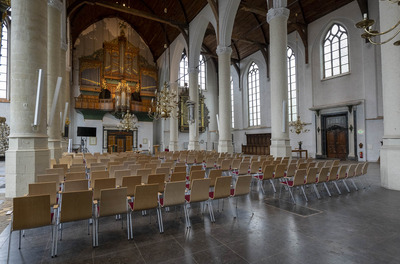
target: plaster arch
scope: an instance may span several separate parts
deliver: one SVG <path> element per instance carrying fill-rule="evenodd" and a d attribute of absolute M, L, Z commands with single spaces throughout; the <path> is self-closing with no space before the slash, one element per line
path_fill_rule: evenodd
<path fill-rule="evenodd" d="M 240 2 L 240 0 L 229 0 L 225 1 L 219 1 L 219 41 L 218 45 L 225 47 L 226 46 L 231 46 L 231 39 L 234 22 L 235 18 Z"/>
<path fill-rule="evenodd" d="M 178 81 L 179 69 L 179 65 L 182 55 L 184 49 L 188 50 L 187 43 L 181 33 L 176 39 L 173 47 L 169 47 L 173 50 L 170 50 L 171 54 L 170 63 L 170 82 L 173 83 L 177 83 Z"/>

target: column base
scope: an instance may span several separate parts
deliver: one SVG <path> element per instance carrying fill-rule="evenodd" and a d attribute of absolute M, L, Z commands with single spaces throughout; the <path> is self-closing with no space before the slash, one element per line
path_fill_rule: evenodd
<path fill-rule="evenodd" d="M 288 139 L 271 139 L 270 154 L 274 156 L 275 157 L 290 157 L 292 153 L 291 151 L 290 140 Z"/>
<path fill-rule="evenodd" d="M 58 160 L 62 155 L 61 142 L 60 140 L 53 139 L 49 139 L 48 142 L 48 147 L 50 151 L 50 159 L 54 159 Z"/>
<path fill-rule="evenodd" d="M 61 154 L 68 151 L 68 140 L 67 138 L 63 138 L 61 141 L 61 149 L 62 153 Z"/>
<path fill-rule="evenodd" d="M 381 185 L 382 187 L 393 190 L 400 190 L 400 162 L 399 164 L 400 156 L 400 139 L 384 139 L 384 143 L 381 149 L 380 154 L 380 165 Z"/>
<path fill-rule="evenodd" d="M 200 150 L 200 148 L 199 141 L 190 141 L 188 145 L 188 150 Z"/>
<path fill-rule="evenodd" d="M 5 194 L 7 198 L 11 198 L 24 195 L 28 193 L 28 184 L 35 182 L 35 176 L 39 174 L 44 174 L 46 168 L 49 168 L 49 151 L 47 148 L 47 137 L 41 138 L 9 138 L 10 148 L 6 153 L 5 165 L 6 171 L 6 178 L 5 176 L 6 184 L 6 192 Z"/>
<path fill-rule="evenodd" d="M 226 153 L 224 152 L 231 154 L 233 153 L 233 149 L 232 142 L 231 140 L 220 140 L 218 146 L 218 152 L 221 153 Z"/>
<path fill-rule="evenodd" d="M 169 151 L 178 151 L 179 149 L 178 145 L 178 141 L 170 141 L 169 146 Z"/>

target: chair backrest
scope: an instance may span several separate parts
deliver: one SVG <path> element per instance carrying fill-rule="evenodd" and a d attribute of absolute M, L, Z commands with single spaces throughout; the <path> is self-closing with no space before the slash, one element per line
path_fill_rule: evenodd
<path fill-rule="evenodd" d="M 186 163 L 188 164 L 192 164 L 196 162 L 196 156 L 194 155 L 187 155 L 186 159 Z"/>
<path fill-rule="evenodd" d="M 240 159 L 233 159 L 232 161 L 231 168 L 234 169 L 238 169 L 240 165 L 240 163 L 243 161 Z"/>
<path fill-rule="evenodd" d="M 209 199 L 209 188 L 211 180 L 212 179 L 194 179 L 192 182 L 191 187 L 190 202 L 196 202 L 205 201 Z"/>
<path fill-rule="evenodd" d="M 342 179 L 346 178 L 346 174 L 348 169 L 348 165 L 344 165 L 340 166 L 340 167 L 339 171 L 337 175 L 338 175 L 338 179 Z"/>
<path fill-rule="evenodd" d="M 86 163 L 86 167 L 90 169 L 91 168 L 91 164 L 96 163 L 97 163 L 97 158 L 93 157 L 89 157 L 91 158 L 86 158 L 85 163 Z"/>
<path fill-rule="evenodd" d="M 146 169 L 150 168 L 151 169 L 151 173 L 155 174 L 153 173 L 155 173 L 158 166 L 159 166 L 158 163 L 147 163 L 146 165 L 145 163 L 145 167 Z"/>
<path fill-rule="evenodd" d="M 298 168 L 296 169 L 307 169 L 308 164 L 306 163 L 300 163 L 299 165 L 298 163 Z"/>
<path fill-rule="evenodd" d="M 91 179 L 90 177 L 91 184 L 92 189 L 94 185 L 94 181 L 97 179 L 105 178 L 109 178 L 109 172 L 107 171 L 93 171 L 95 172 L 91 172 Z"/>
<path fill-rule="evenodd" d="M 323 167 L 320 171 L 318 177 L 318 183 L 321 182 L 325 182 L 327 181 L 327 177 L 330 170 L 330 167 Z"/>
<path fill-rule="evenodd" d="M 124 161 L 123 164 L 124 168 L 127 169 L 128 169 L 128 166 L 132 164 L 136 164 L 136 161 L 130 160 L 126 160 L 128 161 Z"/>
<path fill-rule="evenodd" d="M 62 223 L 81 220 L 88 219 L 92 218 L 92 191 L 86 190 L 82 190 L 84 191 L 79 191 L 63 192 L 62 196 L 60 216 L 60 223 Z"/>
<path fill-rule="evenodd" d="M 165 176 L 164 174 L 151 174 L 148 176 L 148 180 L 147 183 L 150 184 L 158 184 L 159 188 L 158 187 L 158 192 L 164 192 L 164 188 L 165 184 L 164 182 Z"/>
<path fill-rule="evenodd" d="M 13 211 L 12 230 L 20 230 L 34 228 L 49 225 L 51 225 L 50 195 L 34 195 L 30 196 L 18 197 L 13 198 Z"/>
<path fill-rule="evenodd" d="M 332 160 L 328 160 L 327 162 L 326 160 L 324 167 L 331 167 L 333 165 L 333 161 Z"/>
<path fill-rule="evenodd" d="M 145 185 L 138 185 L 136 186 L 135 195 L 134 206 L 133 211 L 144 210 L 152 209 L 157 207 L 158 205 L 158 191 L 159 187 L 158 184 L 147 184 Z"/>
<path fill-rule="evenodd" d="M 84 179 L 85 180 L 77 180 L 65 181 L 64 184 L 64 192 L 79 191 L 89 190 L 88 189 L 88 180 Z"/>
<path fill-rule="evenodd" d="M 200 170 L 196 171 L 192 171 L 189 177 L 191 184 L 193 180 L 196 179 L 201 179 L 205 178 L 205 171 L 203 170 Z"/>
<path fill-rule="evenodd" d="M 111 161 L 109 162 L 108 162 L 107 166 L 107 170 L 110 171 L 112 165 L 113 166 L 118 165 L 122 165 L 122 163 L 120 162 Z"/>
<path fill-rule="evenodd" d="M 156 174 L 164 174 L 164 181 L 167 181 L 165 182 L 169 181 L 170 171 L 171 171 L 169 167 L 160 167 L 156 169 Z"/>
<path fill-rule="evenodd" d="M 136 175 L 141 176 L 142 178 L 142 183 L 147 183 L 148 179 L 148 174 L 149 176 L 152 172 L 152 169 L 150 168 L 146 169 L 138 169 Z"/>
<path fill-rule="evenodd" d="M 114 178 L 101 178 L 103 179 L 98 179 L 94 180 L 93 191 L 93 200 L 99 200 L 100 198 L 100 191 L 103 189 L 108 189 L 115 188 L 116 186 L 116 179 Z"/>
<path fill-rule="evenodd" d="M 297 164 L 292 163 L 290 164 L 289 164 L 287 169 L 286 174 L 287 177 L 291 177 L 295 175 L 295 172 L 297 168 Z"/>
<path fill-rule="evenodd" d="M 276 165 L 270 164 L 271 165 L 267 165 L 262 169 L 263 175 L 263 180 L 273 179 L 271 178 L 273 178 Z"/>
<path fill-rule="evenodd" d="M 58 174 L 61 182 L 62 180 L 63 182 L 65 175 L 65 173 L 63 168 L 55 168 L 51 169 L 47 168 L 49 169 L 45 169 L 45 173 L 48 174 Z"/>
<path fill-rule="evenodd" d="M 186 172 L 173 172 L 171 175 L 171 177 L 170 182 L 181 181 L 185 181 L 186 179 Z"/>
<path fill-rule="evenodd" d="M 306 179 L 306 183 L 308 184 L 312 184 L 316 183 L 316 176 L 319 170 L 320 169 L 316 167 L 312 167 L 308 169 Z"/>
<path fill-rule="evenodd" d="M 127 195 L 130 196 L 135 196 L 135 189 L 137 185 L 141 185 L 141 176 L 124 176 L 126 177 L 122 177 L 122 187 L 126 187 L 127 189 Z"/>
<path fill-rule="evenodd" d="M 131 175 L 135 175 L 137 174 L 137 170 L 140 169 L 144 168 L 142 166 L 144 165 L 140 164 L 130 164 L 129 166 L 128 164 L 128 169 L 132 170 L 131 171 Z"/>
<path fill-rule="evenodd" d="M 80 166 L 78 167 L 70 167 L 69 171 L 70 173 L 75 172 L 86 172 L 86 168 L 84 167 L 80 167 Z"/>
<path fill-rule="evenodd" d="M 222 159 L 221 168 L 223 171 L 227 171 L 231 169 L 232 161 L 234 160 L 230 159 L 224 159 L 223 161 Z"/>
<path fill-rule="evenodd" d="M 50 195 L 50 202 L 49 206 L 51 205 L 55 205 L 57 202 L 56 195 L 57 197 L 57 189 L 56 182 L 45 182 L 41 183 L 35 183 L 29 184 L 29 191 L 28 196 L 37 195 Z"/>
<path fill-rule="evenodd" d="M 99 215 L 102 216 L 107 216 L 125 213 L 127 213 L 127 188 L 123 187 L 121 188 L 102 189 L 100 192 L 100 206 Z"/>
<path fill-rule="evenodd" d="M 123 164 L 121 163 L 117 165 L 112 165 L 108 168 L 111 168 L 109 169 L 109 173 L 110 177 L 115 177 L 115 171 L 120 170 L 124 170 L 125 168 Z"/>
<path fill-rule="evenodd" d="M 59 175 L 57 174 L 42 174 L 44 175 L 39 175 L 36 177 L 36 181 L 37 183 L 48 182 L 56 182 L 56 191 L 60 190 L 59 189 L 60 181 Z"/>
<path fill-rule="evenodd" d="M 350 178 L 355 176 L 355 172 L 356 170 L 357 164 L 351 164 L 348 169 L 347 173 L 347 177 Z"/>
<path fill-rule="evenodd" d="M 223 173 L 222 169 L 212 169 L 214 170 L 210 170 L 209 173 L 208 178 L 212 179 L 211 180 L 210 187 L 213 187 L 215 184 L 215 182 L 217 178 L 222 176 L 222 171 Z"/>
<path fill-rule="evenodd" d="M 176 172 L 185 172 L 186 174 L 186 166 L 175 166 L 173 170 L 174 174 Z"/>
<path fill-rule="evenodd" d="M 274 178 L 280 178 L 284 177 L 284 174 L 287 169 L 287 164 L 279 164 L 277 165 L 276 166 L 275 171 Z"/>
<path fill-rule="evenodd" d="M 173 162 L 165 162 L 160 164 L 162 165 L 159 167 L 164 168 L 166 167 L 170 169 L 173 167 L 173 164 L 174 166 Z"/>
<path fill-rule="evenodd" d="M 69 168 L 68 164 L 53 164 L 52 168 L 54 169 L 55 168 L 62 168 L 64 169 L 64 173 L 68 171 L 68 166 Z"/>
<path fill-rule="evenodd" d="M 65 174 L 65 181 L 74 180 L 79 180 L 86 179 L 86 173 L 84 172 L 70 172 Z"/>
<path fill-rule="evenodd" d="M 83 157 L 84 156 L 80 157 L 74 157 L 72 160 L 72 164 L 83 164 L 83 160 L 84 162 Z"/>
<path fill-rule="evenodd" d="M 63 156 L 65 157 L 61 157 L 59 160 L 59 164 L 65 164 L 67 165 L 67 169 L 72 163 L 72 156 Z"/>
<path fill-rule="evenodd" d="M 321 161 L 319 162 L 317 162 L 316 167 L 318 167 L 320 169 L 324 167 L 325 162 Z"/>
<path fill-rule="evenodd" d="M 259 161 L 252 161 L 250 167 L 250 172 L 251 174 L 255 174 L 259 173 L 260 168 L 262 163 Z"/>
<path fill-rule="evenodd" d="M 283 164 L 288 165 L 289 163 L 289 159 L 282 159 L 280 163 L 281 164 Z"/>
<path fill-rule="evenodd" d="M 203 166 L 201 165 L 194 165 L 190 167 L 190 174 L 192 171 L 196 171 L 203 170 Z"/>
<path fill-rule="evenodd" d="M 316 166 L 316 162 L 309 162 L 307 166 L 307 169 L 311 168 Z"/>
<path fill-rule="evenodd" d="M 329 176 L 328 181 L 331 181 L 336 180 L 337 175 L 339 168 L 339 166 L 332 166 L 329 172 Z"/>
<path fill-rule="evenodd" d="M 235 187 L 233 194 L 233 196 L 237 196 L 244 195 L 248 194 L 250 191 L 250 186 L 252 178 L 251 174 L 246 176 L 240 176 L 238 177 L 236 182 Z"/>
<path fill-rule="evenodd" d="M 163 199 L 163 206 L 172 206 L 182 204 L 186 203 L 185 202 L 185 196 L 186 182 L 184 181 L 178 181 L 174 182 L 166 182 L 165 187 Z"/>
<path fill-rule="evenodd" d="M 207 157 L 205 162 L 206 164 L 206 168 L 213 168 L 215 166 L 216 160 L 214 157 Z"/>
<path fill-rule="evenodd" d="M 122 184 L 122 177 L 129 176 L 131 175 L 131 170 L 127 169 L 122 169 L 124 170 L 116 170 L 114 173 L 114 175 L 116 179 L 116 184 L 117 186 L 121 186 Z"/>
<path fill-rule="evenodd" d="M 362 167 L 362 175 L 363 175 L 367 174 L 368 166 L 369 163 L 367 162 L 365 162 Z"/>
<path fill-rule="evenodd" d="M 305 185 L 304 184 L 305 177 L 306 175 L 306 171 L 307 173 L 306 169 L 299 169 L 297 170 L 296 170 L 293 181 L 293 186 Z"/>
<path fill-rule="evenodd" d="M 91 166 L 90 170 L 91 172 L 96 171 L 105 171 L 107 170 L 107 166 L 102 164 L 103 163 L 92 163 Z"/>
<path fill-rule="evenodd" d="M 340 160 L 334 160 L 333 162 L 333 166 L 338 166 L 340 162 Z"/>
<path fill-rule="evenodd" d="M 356 168 L 355 171 L 355 176 L 361 176 L 362 174 L 362 167 L 364 164 L 362 163 L 358 163 Z"/>
<path fill-rule="evenodd" d="M 232 176 L 220 176 L 222 177 L 217 177 L 215 182 L 214 195 L 213 199 L 217 199 L 226 198 L 230 196 L 230 192 L 231 186 Z"/>

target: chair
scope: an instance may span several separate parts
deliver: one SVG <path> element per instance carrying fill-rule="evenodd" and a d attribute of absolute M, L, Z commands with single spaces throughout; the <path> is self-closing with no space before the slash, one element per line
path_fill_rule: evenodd
<path fill-rule="evenodd" d="M 211 180 L 210 187 L 214 187 L 215 186 L 215 182 L 217 178 L 222 176 L 222 170 L 218 169 L 212 169 L 214 170 L 210 170 L 209 173 L 208 178 L 212 179 Z"/>
<path fill-rule="evenodd" d="M 67 172 L 69 167 L 68 164 L 53 164 L 52 168 L 54 169 L 57 168 L 62 168 L 64 169 L 64 173 Z"/>
<path fill-rule="evenodd" d="M 193 171 L 196 171 L 203 170 L 203 166 L 201 165 L 194 165 L 190 167 L 189 174 Z"/>
<path fill-rule="evenodd" d="M 122 184 L 122 177 L 129 176 L 131 175 L 131 170 L 127 169 L 122 169 L 124 170 L 117 170 L 114 172 L 114 176 L 116 179 L 116 186 L 121 186 Z"/>
<path fill-rule="evenodd" d="M 111 165 L 109 168 L 109 174 L 111 178 L 115 178 L 115 171 L 120 170 L 125 170 L 124 164 L 123 166 L 121 163 L 117 165 Z"/>
<path fill-rule="evenodd" d="M 252 161 L 250 167 L 250 174 L 253 176 L 258 175 L 260 172 L 261 167 L 262 163 L 263 162 L 257 161 Z"/>
<path fill-rule="evenodd" d="M 336 181 L 333 181 L 333 182 L 337 189 L 339 194 L 341 194 L 341 192 L 338 186 L 337 182 L 342 181 L 343 184 L 348 192 L 350 192 L 350 190 L 344 180 L 347 176 L 348 165 L 342 165 L 339 170 L 337 174 L 337 176 Z"/>
<path fill-rule="evenodd" d="M 84 167 L 78 166 L 80 167 L 73 167 L 71 166 L 69 170 L 69 173 L 78 172 L 86 172 L 86 168 Z"/>
<path fill-rule="evenodd" d="M 186 166 L 175 166 L 173 170 L 174 174 L 176 172 L 185 172 L 185 174 L 187 169 Z"/>
<path fill-rule="evenodd" d="M 248 195 L 250 192 L 250 186 L 252 178 L 252 176 L 251 175 L 248 175 L 244 176 L 239 176 L 236 181 L 234 189 L 231 189 L 231 197 L 235 197 L 235 208 L 236 214 L 233 218 L 237 218 L 238 214 L 237 206 L 238 202 L 238 197 L 241 196 Z M 253 215 L 254 215 L 253 211 L 252 214 Z"/>
<path fill-rule="evenodd" d="M 137 171 L 138 169 L 142 169 L 142 164 L 130 164 L 129 166 L 128 164 L 128 169 L 132 170 L 131 171 L 131 175 L 137 175 Z"/>
<path fill-rule="evenodd" d="M 205 202 L 209 205 L 208 206 L 211 222 L 215 222 L 215 220 L 213 214 L 212 204 L 209 200 L 209 188 L 211 180 L 212 179 L 194 179 L 191 183 L 191 190 L 190 194 L 184 196 L 188 204 L 191 204 L 197 202 Z M 189 227 L 191 227 L 190 218 L 188 215 L 188 221 Z"/>
<path fill-rule="evenodd" d="M 102 165 L 102 163 L 92 163 L 91 165 L 90 172 L 99 171 L 105 171 L 107 170 L 107 166 L 106 165 Z"/>
<path fill-rule="evenodd" d="M 355 175 L 357 166 L 362 166 L 358 164 L 351 164 L 348 169 L 347 173 L 346 174 L 346 178 L 342 180 L 345 181 L 348 179 L 351 181 L 355 189 L 358 191 L 358 188 L 355 183 L 353 179 L 353 178 Z"/>
<path fill-rule="evenodd" d="M 60 184 L 59 175 L 57 174 L 42 174 L 44 175 L 39 175 L 36 177 L 36 181 L 37 183 L 50 182 L 56 182 L 56 191 L 60 190 L 59 189 Z"/>
<path fill-rule="evenodd" d="M 337 174 L 339 169 L 339 166 L 332 166 L 330 169 L 329 174 L 327 178 L 327 182 L 334 182 L 334 184 L 337 178 Z M 336 186 L 338 190 L 338 193 L 341 194 L 341 193 L 337 186 Z"/>
<path fill-rule="evenodd" d="M 159 167 L 158 169 L 157 167 L 155 174 L 164 174 L 164 181 L 167 182 L 168 182 L 170 177 L 170 173 L 171 169 L 168 167 Z"/>
<path fill-rule="evenodd" d="M 133 202 L 129 202 L 129 204 L 131 211 L 129 215 L 131 224 L 134 221 L 132 216 L 134 211 L 140 211 L 145 210 L 156 209 L 159 228 L 160 233 L 164 233 L 163 227 L 162 216 L 160 208 L 158 202 L 158 190 L 159 188 L 158 184 L 147 184 L 143 185 L 137 185 L 135 192 L 135 198 Z M 133 238 L 133 231 L 132 226 L 130 226 L 131 230 L 130 232 L 131 234 L 131 238 Z"/>
<path fill-rule="evenodd" d="M 305 183 L 307 185 L 311 185 L 313 188 L 316 194 L 318 199 L 320 199 L 321 198 L 317 188 L 316 186 L 317 178 L 317 174 L 319 170 L 320 169 L 316 167 L 312 167 L 308 169 L 306 178 Z"/>
<path fill-rule="evenodd" d="M 156 169 L 159 167 L 158 163 L 147 163 L 144 168 L 147 169 L 151 169 L 151 173 L 154 174 L 156 173 Z"/>
<path fill-rule="evenodd" d="M 228 174 L 229 176 L 231 169 L 232 162 L 233 160 L 231 159 L 223 159 L 220 168 L 223 172 L 228 172 L 224 174 Z"/>
<path fill-rule="evenodd" d="M 289 164 L 287 170 L 285 174 L 286 177 L 293 177 L 295 174 L 295 172 L 297 168 L 297 164 Z"/>
<path fill-rule="evenodd" d="M 120 188 L 102 189 L 100 192 L 100 201 L 94 201 L 95 209 L 95 246 L 98 246 L 99 219 L 99 218 L 103 217 L 116 215 L 126 213 L 127 219 L 127 229 L 128 241 L 132 237 L 130 236 L 131 224 L 129 214 L 129 205 L 127 201 L 127 188 L 124 187 Z"/>
<path fill-rule="evenodd" d="M 74 180 L 79 180 L 86 179 L 86 173 L 84 172 L 69 172 L 71 173 L 66 173 L 65 177 L 65 181 Z"/>
<path fill-rule="evenodd" d="M 60 238 L 62 238 L 62 224 L 68 222 L 90 219 L 92 219 L 93 223 L 95 222 L 93 217 L 92 210 L 92 191 L 88 190 L 79 191 L 67 192 L 62 193 L 62 198 L 60 216 L 57 225 L 60 225 L 60 231 L 61 233 Z M 95 245 L 95 224 L 93 224 L 92 229 L 92 241 L 93 248 Z M 58 234 L 56 231 L 55 252 L 55 256 L 57 256 L 58 248 Z"/>
<path fill-rule="evenodd" d="M 235 174 L 240 176 L 247 175 L 249 174 L 250 166 L 250 162 L 241 162 L 238 169 Z"/>
<path fill-rule="evenodd" d="M 91 172 L 91 176 L 90 181 L 91 185 L 90 185 L 93 189 L 94 183 L 94 181 L 97 179 L 105 178 L 109 178 L 109 174 L 108 171 L 93 171 L 95 172 Z"/>
<path fill-rule="evenodd" d="M 288 180 L 281 182 L 282 185 L 281 184 L 280 192 L 281 194 L 282 186 L 287 185 L 285 186 L 287 186 L 291 197 L 294 204 L 296 204 L 296 202 L 293 195 L 292 190 L 293 187 L 300 186 L 300 188 L 302 191 L 306 201 L 308 201 L 308 199 L 305 193 L 304 186 L 305 182 L 306 170 L 304 169 L 298 169 L 295 174 L 293 180 Z"/>
<path fill-rule="evenodd" d="M 142 183 L 147 183 L 148 179 L 148 174 L 149 176 L 152 172 L 152 169 L 150 168 L 146 169 L 138 169 L 137 171 L 137 175 L 142 177 Z"/>
<path fill-rule="evenodd" d="M 126 187 L 127 189 L 127 195 L 129 198 L 133 198 L 135 195 L 135 189 L 137 185 L 141 185 L 141 176 L 124 176 L 126 177 L 122 177 L 122 187 Z"/>
<path fill-rule="evenodd" d="M 99 200 L 100 198 L 100 193 L 102 189 L 108 189 L 115 188 L 116 186 L 116 179 L 114 178 L 104 178 L 100 179 L 96 179 L 94 182 L 93 191 L 93 201 Z"/>
<path fill-rule="evenodd" d="M 265 190 L 263 186 L 264 182 L 268 180 L 271 183 L 274 193 L 276 193 L 276 189 L 274 183 L 273 184 L 274 173 L 276 165 L 272 165 L 266 165 L 262 170 L 262 174 L 255 177 L 258 179 L 258 183 L 260 186 L 263 193 L 265 194 Z"/>
<path fill-rule="evenodd" d="M 231 165 L 231 170 L 233 171 L 238 170 L 239 166 L 241 165 L 239 164 L 243 161 L 240 159 L 233 159 Z"/>
<path fill-rule="evenodd" d="M 189 177 L 189 179 L 190 183 L 186 186 L 188 189 L 191 189 L 191 185 L 193 181 L 193 180 L 198 179 L 204 179 L 205 177 L 205 171 L 203 170 L 200 170 L 196 171 L 192 171 Z"/>
<path fill-rule="evenodd" d="M 62 168 L 55 168 L 51 169 L 47 168 L 49 169 L 45 169 L 45 173 L 48 174 L 58 174 L 59 176 L 59 178 L 60 182 L 64 181 L 65 173 L 64 169 Z"/>
<path fill-rule="evenodd" d="M 29 184 L 28 189 L 28 196 L 41 195 L 50 195 L 50 202 L 49 206 L 53 206 L 57 204 L 57 187 L 56 182 L 44 182 L 42 183 L 35 183 Z"/>
<path fill-rule="evenodd" d="M 218 210 L 219 208 L 219 199 L 222 199 L 230 197 L 230 195 L 232 176 L 221 176 L 216 178 L 215 183 L 214 191 L 210 192 L 209 193 L 209 198 L 211 199 L 210 203 L 215 200 L 218 200 Z M 212 212 L 214 220 L 215 223 L 215 220 L 214 213 Z M 223 211 L 224 204 L 223 202 L 222 209 Z"/>
<path fill-rule="evenodd" d="M 171 177 L 170 182 L 181 181 L 185 181 L 186 179 L 186 172 L 173 172 L 171 175 Z"/>
<path fill-rule="evenodd" d="M 51 255 L 53 258 L 54 254 L 55 232 L 56 234 L 55 224 L 56 222 L 53 216 L 57 213 L 52 214 L 50 206 L 51 202 L 50 195 L 46 195 L 38 195 L 19 197 L 13 198 L 13 212 L 11 221 L 11 225 L 9 237 L 8 253 L 7 258 L 7 263 L 9 263 L 9 259 L 11 244 L 12 232 L 19 230 L 19 249 L 21 249 L 21 236 L 22 230 L 29 229 L 46 226 L 51 226 L 52 231 L 51 248 Z M 57 210 L 57 207 L 54 208 Z"/>
<path fill-rule="evenodd" d="M 330 172 L 330 167 L 323 167 L 320 171 L 317 180 L 318 185 L 320 183 L 322 183 L 323 184 L 329 196 L 331 197 L 331 194 L 328 187 L 327 187 L 326 183 L 328 176 L 329 170 Z"/>
<path fill-rule="evenodd" d="M 173 206 L 182 205 L 184 211 L 186 228 L 190 227 L 189 226 L 188 217 L 188 213 L 185 196 L 186 182 L 184 181 L 176 181 L 174 182 L 168 182 L 165 184 L 165 188 L 163 198 L 159 198 L 161 199 L 159 201 L 160 209 L 163 208 Z M 161 214 L 161 209 L 160 212 Z"/>
<path fill-rule="evenodd" d="M 163 193 L 164 191 L 165 181 L 164 183 L 165 175 L 163 174 L 151 174 L 148 176 L 148 180 L 147 183 L 150 184 L 158 184 L 159 187 L 158 190 L 159 193 Z"/>
<path fill-rule="evenodd" d="M 74 180 L 66 181 L 64 184 L 64 192 L 80 191 L 84 191 L 88 190 L 88 180 L 84 179 L 85 180 Z M 63 196 L 62 198 L 64 198 Z"/>

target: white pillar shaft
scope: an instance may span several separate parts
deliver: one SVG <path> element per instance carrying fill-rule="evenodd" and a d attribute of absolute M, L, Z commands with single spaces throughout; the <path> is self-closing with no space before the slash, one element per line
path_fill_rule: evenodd
<path fill-rule="evenodd" d="M 30 1 L 22 0 L 12 0 L 11 4 L 13 15 L 11 31 L 11 40 L 12 46 L 10 59 L 11 71 L 10 69 L 12 91 L 10 101 L 10 124 L 9 149 L 6 153 L 6 197 L 22 196 L 28 192 L 28 184 L 34 182 L 36 174 L 44 173 L 45 168 L 49 167 L 49 154 L 47 142 L 46 123 L 47 108 L 46 103 L 47 93 L 46 89 L 47 59 L 47 0 Z M 35 107 L 35 103 L 39 69 L 42 69 L 42 106 L 40 110 L 40 122 L 37 128 L 32 127 L 34 119 Z"/>
<path fill-rule="evenodd" d="M 198 88 L 198 74 L 199 72 L 197 68 L 190 68 L 189 73 L 189 96 L 190 100 L 194 102 L 194 122 L 191 124 L 189 124 L 189 144 L 188 149 L 191 150 L 198 150 L 200 149 L 199 142 L 199 109 Z"/>
<path fill-rule="evenodd" d="M 289 9 L 282 7 L 270 9 L 268 12 L 267 19 L 270 26 L 270 65 L 271 87 L 271 148 L 270 150 L 272 155 L 277 156 L 287 156 L 291 155 L 291 151 L 289 138 L 288 121 L 288 94 L 287 65 L 287 21 L 289 14 Z"/>
<path fill-rule="evenodd" d="M 170 118 L 170 136 L 169 151 L 178 151 L 178 119 L 176 118 Z M 178 83 L 176 82 L 172 82 L 171 81 L 170 86 L 171 91 L 174 91 L 179 97 L 178 92 Z M 177 116 L 178 107 L 176 107 L 172 112 L 172 116 Z"/>
<path fill-rule="evenodd" d="M 218 46 L 217 49 L 218 58 L 219 96 L 219 141 L 218 152 L 226 152 L 231 153 L 233 152 L 231 130 L 231 102 L 230 79 L 230 61 L 232 49 L 230 47 L 226 47 Z"/>
<path fill-rule="evenodd" d="M 383 100 L 384 128 L 383 145 L 381 149 L 381 185 L 386 188 L 396 190 L 400 190 L 400 165 L 399 161 L 400 157 L 400 121 L 398 114 L 400 111 L 400 90 L 398 86 L 400 82 L 400 71 L 398 65 L 400 58 L 400 51 L 399 47 L 392 45 L 393 41 L 381 46 L 382 72 Z M 384 31 L 390 28 L 397 23 L 400 16 L 400 9 L 396 4 L 392 4 L 386 1 L 379 1 L 380 17 L 380 32 Z M 390 36 L 383 36 L 380 41 L 385 40 Z"/>
<path fill-rule="evenodd" d="M 56 88 L 57 77 L 61 75 L 60 51 L 61 39 L 61 10 L 62 6 L 60 0 L 48 0 L 48 39 L 47 62 L 48 66 L 47 85 L 47 91 L 48 95 L 47 102 L 48 118 L 50 118 L 54 95 Z M 61 142 L 60 119 L 60 102 L 61 96 L 59 96 L 57 102 L 54 114 L 54 117 L 51 124 L 48 128 L 49 141 L 50 157 L 57 159 L 61 157 L 61 148 L 60 146 Z"/>

